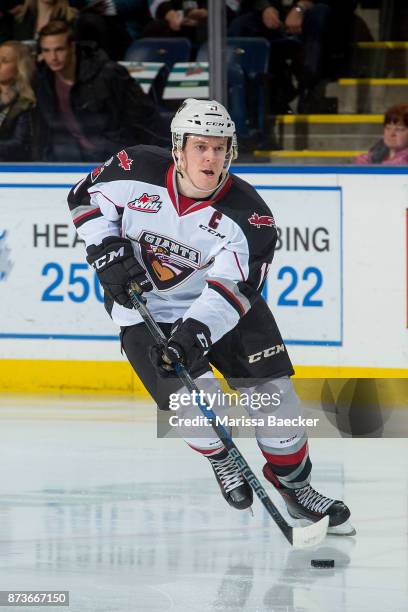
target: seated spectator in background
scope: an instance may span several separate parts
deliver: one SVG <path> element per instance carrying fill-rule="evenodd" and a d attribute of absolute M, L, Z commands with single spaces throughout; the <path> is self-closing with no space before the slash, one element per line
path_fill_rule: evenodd
<path fill-rule="evenodd" d="M 14 22 L 13 17 L 13 11 L 15 7 L 22 0 L 0 0 L 0 44 L 5 41 L 13 39 L 13 26 Z"/>
<path fill-rule="evenodd" d="M 68 0 L 25 0 L 24 3 L 16 7 L 13 12 L 14 16 L 13 38 L 16 40 L 29 40 L 36 39 L 40 30 L 53 19 L 62 19 L 69 22 L 73 22 L 78 13 L 77 10 L 71 7 Z"/>
<path fill-rule="evenodd" d="M 408 104 L 406 105 L 395 105 L 386 112 L 384 120 L 384 129 L 383 138 L 374 145 L 367 154 L 360 155 L 355 160 L 357 164 L 373 164 L 396 165 L 408 165 Z"/>
<path fill-rule="evenodd" d="M 34 83 L 37 100 L 43 158 L 52 161 L 101 161 L 126 146 L 140 143 L 155 144 L 170 144 L 167 138 L 160 136 L 166 129 L 157 110 L 152 101 L 123 67 L 112 61 L 93 43 L 75 42 L 69 24 L 57 20 L 51 22 L 39 32 L 39 43 L 42 61 L 39 65 Z"/>
<path fill-rule="evenodd" d="M 149 4 L 152 20 L 145 28 L 142 33 L 142 37 L 170 37 L 179 36 L 189 38 L 193 44 L 199 45 L 206 41 L 207 37 L 207 21 L 208 13 L 206 0 L 192 0 L 188 1 L 174 0 L 149 0 Z"/>
<path fill-rule="evenodd" d="M 74 28 L 75 36 L 77 40 L 91 40 L 97 43 L 100 48 L 106 51 L 109 57 L 114 60 L 119 60 L 123 59 L 126 49 L 132 43 L 132 38 L 127 30 L 125 20 L 118 12 L 117 6 L 115 0 L 69 0 L 71 4 L 80 10 L 75 21 Z M 129 2 L 135 2 L 138 0 L 129 0 Z"/>
<path fill-rule="evenodd" d="M 115 0 L 115 5 L 119 16 L 125 21 L 128 32 L 133 40 L 141 38 L 144 28 L 152 19 L 152 15 L 149 6 L 150 0 Z"/>
<path fill-rule="evenodd" d="M 24 0 L 24 3 L 13 8 L 14 21 L 12 31 L 12 38 L 16 40 L 30 40 L 37 39 L 39 31 L 52 20 L 61 19 L 72 24 L 77 40 L 91 40 L 97 43 L 113 59 L 122 59 L 125 51 L 131 40 L 125 26 L 117 16 L 114 0 L 77 0 L 75 8 L 69 0 Z"/>
<path fill-rule="evenodd" d="M 287 98 L 293 97 L 293 89 L 290 85 L 285 65 L 286 60 L 292 60 L 292 71 L 297 80 L 299 97 L 298 112 L 302 113 L 317 112 L 326 112 L 319 87 L 323 79 L 328 77 L 335 78 L 338 70 L 343 72 L 352 36 L 354 11 L 357 4 L 356 0 L 298 0 L 288 4 L 283 0 L 241 0 L 239 14 L 231 23 L 228 32 L 229 36 L 260 36 L 272 41 L 271 51 L 270 70 L 275 80 L 275 89 L 280 86 L 287 90 Z M 284 112 L 285 108 L 280 108 L 277 112 Z"/>
<path fill-rule="evenodd" d="M 34 69 L 34 62 L 28 48 L 20 42 L 9 41 L 0 45 L 0 161 L 24 161 L 31 160 L 32 122 L 32 117 L 31 113 L 35 103 L 35 97 L 31 84 L 31 80 Z"/>

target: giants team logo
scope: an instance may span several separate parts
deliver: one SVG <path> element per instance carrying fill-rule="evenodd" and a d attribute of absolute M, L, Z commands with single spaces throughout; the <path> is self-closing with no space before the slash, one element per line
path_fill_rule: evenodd
<path fill-rule="evenodd" d="M 141 212 L 150 213 L 158 213 L 162 206 L 162 202 L 159 195 L 149 195 L 144 192 L 142 196 L 128 203 L 127 205 L 130 209 Z"/>
<path fill-rule="evenodd" d="M 201 255 L 199 251 L 183 244 L 170 239 L 162 235 L 147 231 L 143 231 L 139 239 L 142 257 L 145 267 L 156 287 L 160 290 L 168 290 L 180 284 L 195 271 L 200 269 Z"/>
<path fill-rule="evenodd" d="M 96 180 L 97 180 L 104 170 L 107 167 L 112 163 L 113 159 L 113 157 L 112 157 L 103 164 L 95 168 L 91 173 L 91 180 L 93 184 Z"/>
<path fill-rule="evenodd" d="M 255 225 L 258 229 L 262 226 L 268 227 L 275 226 L 275 221 L 273 216 L 262 215 L 258 215 L 258 214 L 254 212 L 248 220 L 251 225 Z"/>
<path fill-rule="evenodd" d="M 115 156 L 118 158 L 119 162 L 118 166 L 124 170 L 126 171 L 130 171 L 133 163 L 133 159 L 129 158 L 126 151 L 122 150 Z"/>

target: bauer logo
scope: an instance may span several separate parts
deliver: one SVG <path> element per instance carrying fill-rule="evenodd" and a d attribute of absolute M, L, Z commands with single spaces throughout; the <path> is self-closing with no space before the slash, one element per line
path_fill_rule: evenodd
<path fill-rule="evenodd" d="M 151 213 L 155 213 L 159 212 L 162 206 L 159 195 L 148 195 L 147 193 L 143 193 L 143 195 L 127 204 L 128 208 L 140 212 Z"/>
<path fill-rule="evenodd" d="M 235 447 L 228 450 L 228 453 L 234 461 L 247 481 L 260 499 L 265 499 L 268 497 L 265 490 L 259 481 L 250 469 L 243 458 Z"/>
<path fill-rule="evenodd" d="M 7 234 L 7 230 L 2 230 L 0 233 L 0 281 L 5 281 L 8 277 L 13 266 L 13 264 L 9 256 L 11 252 L 6 243 Z"/>

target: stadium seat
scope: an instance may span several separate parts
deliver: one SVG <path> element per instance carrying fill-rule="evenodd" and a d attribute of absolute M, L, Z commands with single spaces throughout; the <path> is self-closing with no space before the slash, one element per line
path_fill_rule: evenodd
<path fill-rule="evenodd" d="M 246 37 L 231 37 L 226 40 L 231 53 L 231 58 L 236 63 L 238 63 L 249 78 L 254 78 L 258 75 L 268 73 L 269 52 L 270 44 L 265 38 Z"/>
<path fill-rule="evenodd" d="M 170 68 L 175 62 L 185 62 L 189 61 L 191 53 L 191 44 L 188 38 L 142 38 L 132 43 L 125 53 L 125 61 L 154 62 L 164 62 Z"/>

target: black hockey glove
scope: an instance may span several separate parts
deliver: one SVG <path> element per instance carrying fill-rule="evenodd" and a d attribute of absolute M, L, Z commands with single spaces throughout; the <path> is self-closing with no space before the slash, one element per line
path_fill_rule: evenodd
<path fill-rule="evenodd" d="M 102 244 L 97 246 L 92 245 L 87 248 L 87 262 L 94 267 L 98 275 L 99 280 L 105 292 L 114 300 L 121 305 L 127 308 L 132 308 L 132 304 L 127 291 L 130 282 L 133 281 L 137 283 L 139 293 L 152 290 L 153 286 L 147 277 L 144 269 L 135 258 L 132 245 L 128 239 L 110 236 L 103 239 Z"/>
<path fill-rule="evenodd" d="M 150 355 L 152 361 L 162 377 L 175 376 L 175 364 L 182 364 L 189 370 L 211 349 L 211 334 L 209 328 L 204 324 L 192 318 L 189 318 L 184 322 L 180 319 L 176 321 L 172 328 L 170 337 L 164 347 L 160 345 L 156 345 L 151 348 Z"/>

